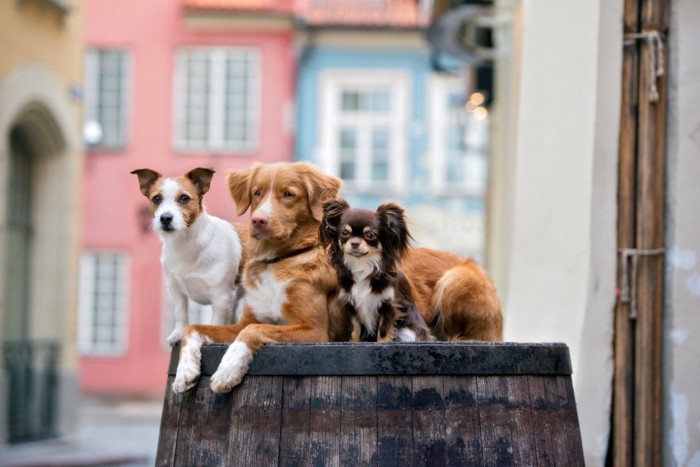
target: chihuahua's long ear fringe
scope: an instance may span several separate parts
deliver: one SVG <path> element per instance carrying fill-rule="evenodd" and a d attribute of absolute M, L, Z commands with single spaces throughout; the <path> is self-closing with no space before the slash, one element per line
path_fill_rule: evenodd
<path fill-rule="evenodd" d="M 323 211 L 319 232 L 321 243 L 326 247 L 338 248 L 337 244 L 339 223 L 343 212 L 349 208 L 349 204 L 344 199 L 340 198 L 335 200 L 331 200 L 324 203 L 322 207 Z"/>
<path fill-rule="evenodd" d="M 380 237 L 382 240 L 382 245 L 385 255 L 385 261 L 390 268 L 394 262 L 400 260 L 408 248 L 412 238 L 408 230 L 404 209 L 396 203 L 390 202 L 382 204 L 378 207 L 377 211 L 380 221 Z"/>

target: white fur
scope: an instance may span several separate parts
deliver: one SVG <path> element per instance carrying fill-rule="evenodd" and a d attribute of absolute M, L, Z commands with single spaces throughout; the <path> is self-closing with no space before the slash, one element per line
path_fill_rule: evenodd
<path fill-rule="evenodd" d="M 372 336 L 378 325 L 378 313 L 381 303 L 386 300 L 393 300 L 395 297 L 395 292 L 393 287 L 388 287 L 382 291 L 381 295 L 372 292 L 369 281 L 365 278 L 354 284 L 351 290 L 352 301 L 354 306 L 357 311 L 359 319 Z"/>
<path fill-rule="evenodd" d="M 350 300 L 357 311 L 359 320 L 369 332 L 373 335 L 378 325 L 378 313 L 381 303 L 386 300 L 393 300 L 395 297 L 395 291 L 393 287 L 388 287 L 379 295 L 372 292 L 370 282 L 367 277 L 379 268 L 380 260 L 379 256 L 366 256 L 356 257 L 349 255 L 345 255 L 343 260 L 353 275 L 354 283 L 350 292 L 350 296 L 345 298 Z"/>
<path fill-rule="evenodd" d="M 166 287 L 175 307 L 175 328 L 167 339 L 168 343 L 172 345 L 179 341 L 188 322 L 187 298 L 202 305 L 213 305 L 213 324 L 232 324 L 236 317 L 238 287 L 235 283 L 238 274 L 242 251 L 242 245 L 238 233 L 231 224 L 219 218 L 208 215 L 204 209 L 190 226 L 178 230 L 176 226 L 180 219 L 184 219 L 175 198 L 181 188 L 178 182 L 172 179 L 165 179 L 161 186 L 163 200 L 154 216 L 154 226 L 163 212 L 173 213 L 173 226 L 176 231 L 165 231 L 157 228 L 163 241 L 161 261 L 166 276 Z"/>
<path fill-rule="evenodd" d="M 229 391 L 240 383 L 247 372 L 249 365 L 253 358 L 253 352 L 244 342 L 236 341 L 229 346 L 216 371 L 211 377 L 210 382 L 211 390 L 217 393 L 224 393 Z"/>
<path fill-rule="evenodd" d="M 212 342 L 205 336 L 203 336 L 196 332 L 194 332 L 188 336 L 186 344 L 181 350 L 180 354 L 180 358 L 176 372 L 176 376 L 172 386 L 174 393 L 181 394 L 193 387 L 199 378 L 200 374 L 201 348 L 204 342 Z"/>
<path fill-rule="evenodd" d="M 248 287 L 246 291 L 246 303 L 250 308 L 258 321 L 262 323 L 279 324 L 284 324 L 284 320 L 282 314 L 282 306 L 286 303 L 287 299 L 286 291 L 289 281 L 281 281 L 275 278 L 274 272 L 269 268 L 253 278 L 254 287 Z"/>
<path fill-rule="evenodd" d="M 263 215 L 269 218 L 273 215 L 272 209 L 272 205 L 271 201 L 272 195 L 272 186 L 266 197 L 263 201 L 257 208 L 253 214 L 253 216 L 258 215 Z"/>
<path fill-rule="evenodd" d="M 171 178 L 166 178 L 161 182 L 160 189 L 162 200 L 155 213 L 152 221 L 154 230 L 164 233 L 160 219 L 163 214 L 169 214 L 173 216 L 171 225 L 174 231 L 183 231 L 186 227 L 186 223 L 178 204 L 176 198 L 182 187 L 180 183 L 176 180 Z"/>
<path fill-rule="evenodd" d="M 396 330 L 395 340 L 402 342 L 415 342 L 417 339 L 416 333 L 411 329 L 404 327 Z"/>

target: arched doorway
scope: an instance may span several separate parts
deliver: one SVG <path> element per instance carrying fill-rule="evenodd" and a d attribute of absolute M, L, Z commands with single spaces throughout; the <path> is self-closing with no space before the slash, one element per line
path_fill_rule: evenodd
<path fill-rule="evenodd" d="M 41 212 L 46 210 L 47 199 L 45 192 L 38 187 L 43 181 L 46 165 L 65 156 L 63 139 L 50 112 L 41 105 L 30 105 L 19 116 L 8 132 L 4 143 L 7 155 L 5 181 L 5 239 L 3 301 L 5 311 L 2 328 L 4 366 L 8 377 L 7 410 L 7 440 L 12 443 L 51 437 L 57 434 L 58 388 L 61 341 L 36 332 L 36 322 L 43 318 L 37 314 L 37 302 L 41 294 L 41 285 L 37 279 L 40 275 L 41 256 L 46 250 L 42 240 L 48 227 L 41 222 Z"/>
<path fill-rule="evenodd" d="M 32 179 L 34 158 L 27 133 L 18 125 L 10 131 L 8 144 L 7 197 L 6 219 L 7 231 L 6 235 L 5 282 L 4 305 L 6 310 L 3 336 L 6 341 L 17 341 L 27 339 L 30 308 L 30 280 L 32 232 Z"/>

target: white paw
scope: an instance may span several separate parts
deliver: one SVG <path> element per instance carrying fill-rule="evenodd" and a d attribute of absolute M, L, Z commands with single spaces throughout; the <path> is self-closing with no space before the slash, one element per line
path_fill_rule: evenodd
<path fill-rule="evenodd" d="M 188 336 L 186 345 L 181 349 L 180 356 L 175 379 L 172 385 L 173 392 L 181 394 L 195 386 L 200 376 L 201 347 L 204 341 L 199 334 L 195 332 Z"/>
<path fill-rule="evenodd" d="M 172 347 L 173 346 L 177 343 L 181 341 L 183 334 L 184 330 L 184 326 L 176 326 L 175 328 L 167 338 L 166 340 L 168 344 Z"/>
<path fill-rule="evenodd" d="M 229 346 L 216 371 L 212 376 L 210 380 L 210 386 L 212 390 L 217 393 L 231 392 L 232 388 L 240 384 L 247 371 L 253 356 L 252 350 L 243 342 L 235 342 Z"/>
<path fill-rule="evenodd" d="M 401 342 L 415 342 L 417 339 L 416 333 L 411 329 L 403 327 L 397 330 L 396 333 L 395 340 Z"/>

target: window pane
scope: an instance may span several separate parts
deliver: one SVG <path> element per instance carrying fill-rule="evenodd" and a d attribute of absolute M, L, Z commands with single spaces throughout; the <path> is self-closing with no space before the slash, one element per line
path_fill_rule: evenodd
<path fill-rule="evenodd" d="M 250 98 L 252 94 L 250 76 L 253 63 L 248 53 L 237 53 L 230 52 L 227 59 L 225 80 L 226 84 L 225 93 L 226 102 L 225 115 L 225 130 L 224 137 L 226 142 L 234 146 L 244 146 L 252 140 L 252 135 L 248 132 L 253 128 L 250 124 L 252 117 Z"/>
<path fill-rule="evenodd" d="M 486 182 L 486 148 L 488 132 L 487 122 L 476 119 L 473 114 L 466 110 L 464 104 L 464 95 L 460 92 L 453 92 L 446 96 L 449 107 L 449 112 L 447 125 L 445 129 L 445 147 L 446 161 L 445 180 L 448 184 L 457 185 L 476 193 L 485 191 Z"/>
<path fill-rule="evenodd" d="M 466 155 L 466 148 L 465 143 L 466 131 L 464 126 L 453 121 L 445 128 L 446 136 L 446 165 L 447 163 L 446 171 L 447 181 L 450 183 L 459 183 L 463 181 L 465 177 L 464 170 L 464 158 Z"/>
<path fill-rule="evenodd" d="M 356 158 L 357 152 L 357 131 L 355 128 L 347 127 L 341 127 L 339 134 L 340 162 L 340 177 L 345 180 L 354 180 L 357 176 Z"/>
<path fill-rule="evenodd" d="M 185 103 L 184 139 L 192 143 L 194 147 L 203 146 L 203 142 L 207 140 L 209 120 L 209 110 L 208 106 L 210 89 L 209 83 L 210 79 L 210 62 L 205 54 L 192 51 L 185 56 L 188 60 L 185 66 L 186 80 L 187 84 L 184 97 Z"/>
<path fill-rule="evenodd" d="M 404 117 L 397 114 L 401 109 L 394 105 L 397 92 L 386 78 L 375 82 L 363 81 L 349 83 L 343 79 L 337 84 L 339 104 L 337 119 L 339 125 L 330 131 L 336 133 L 338 161 L 337 169 L 340 176 L 348 181 L 353 190 L 364 191 L 373 191 L 375 186 L 385 190 L 395 179 L 395 168 L 401 155 L 394 152 L 399 149 L 398 140 L 401 124 L 395 120 Z"/>
<path fill-rule="evenodd" d="M 360 95 L 359 91 L 355 90 L 343 90 L 341 94 L 341 109 L 344 111 L 358 111 L 360 108 Z"/>
<path fill-rule="evenodd" d="M 376 113 L 388 113 L 390 110 L 390 93 L 388 89 L 379 89 L 372 92 L 372 99 L 371 110 Z"/>
<path fill-rule="evenodd" d="M 257 77 L 259 73 L 259 58 L 255 50 L 230 47 L 220 48 L 202 47 L 184 50 L 179 53 L 178 57 L 181 62 L 179 69 L 185 75 L 180 78 L 185 85 L 183 91 L 185 95 L 180 99 L 182 105 L 178 109 L 180 125 L 178 132 L 178 140 L 188 149 L 237 150 L 249 150 L 255 142 L 257 127 L 257 104 L 258 98 Z"/>
<path fill-rule="evenodd" d="M 372 129 L 372 181 L 389 181 L 389 140 L 390 136 L 389 129 L 385 127 L 376 127 Z"/>
<path fill-rule="evenodd" d="M 120 50 L 99 49 L 89 51 L 86 59 L 85 76 L 86 127 L 85 140 L 90 147 L 111 148 L 121 147 L 125 144 L 126 70 L 126 52 Z"/>
<path fill-rule="evenodd" d="M 126 279 L 124 257 L 118 253 L 91 253 L 85 252 L 81 264 L 81 274 L 80 333 L 79 337 L 81 350 L 88 354 L 116 354 L 123 352 L 126 342 L 124 301 L 122 295 L 125 288 L 123 283 Z"/>

